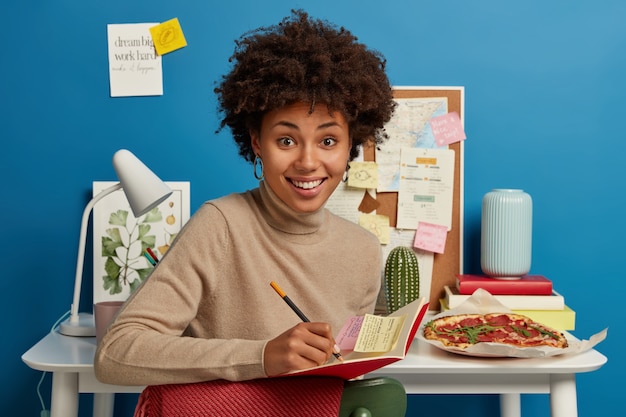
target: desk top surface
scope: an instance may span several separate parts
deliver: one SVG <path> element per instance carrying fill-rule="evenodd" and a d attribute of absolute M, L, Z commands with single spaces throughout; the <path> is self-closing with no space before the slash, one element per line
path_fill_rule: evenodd
<path fill-rule="evenodd" d="M 567 354 L 541 358 L 488 358 L 474 357 L 448 352 L 438 348 L 417 338 L 412 344 L 408 354 L 403 360 L 389 365 L 385 367 L 385 373 L 390 375 L 407 373 L 424 374 L 440 373 L 493 374 L 511 373 L 520 374 L 580 373 L 585 372 L 590 372 L 598 369 L 607 362 L 607 358 L 599 352 L 594 349 L 577 354 Z"/>
<path fill-rule="evenodd" d="M 594 371 L 606 363 L 607 358 L 594 349 L 580 354 L 564 355 L 542 358 L 523 359 L 515 358 L 484 358 L 470 357 L 446 352 L 416 338 L 406 358 L 385 367 L 385 374 L 401 374 L 405 373 L 424 374 L 438 373 L 479 374 L 514 373 L 518 374 L 575 373 Z M 64 336 L 53 330 L 22 355 L 22 360 L 30 367 L 37 370 L 56 372 L 92 372 L 96 343 L 95 337 L 80 337 Z"/>

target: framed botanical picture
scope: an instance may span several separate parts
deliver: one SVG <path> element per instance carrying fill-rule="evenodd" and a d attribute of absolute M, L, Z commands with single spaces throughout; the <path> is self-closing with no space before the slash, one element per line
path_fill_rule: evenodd
<path fill-rule="evenodd" d="M 93 302 L 126 300 L 131 293 L 145 280 L 161 257 L 165 254 L 184 224 L 190 219 L 190 182 L 165 182 L 174 191 L 164 202 L 139 218 L 135 218 L 123 190 L 118 190 L 105 197 L 93 207 Z M 94 181 L 93 186 L 93 196 L 116 183 L 111 181 Z"/>

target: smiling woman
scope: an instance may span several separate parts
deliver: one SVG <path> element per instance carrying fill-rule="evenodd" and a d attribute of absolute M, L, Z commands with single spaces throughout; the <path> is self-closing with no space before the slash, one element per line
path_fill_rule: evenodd
<path fill-rule="evenodd" d="M 129 299 L 100 344 L 95 359 L 96 374 L 104 383 L 146 385 L 195 382 L 220 379 L 239 381 L 278 375 L 326 363 L 333 356 L 334 336 L 348 317 L 373 312 L 381 286 L 382 256 L 378 239 L 364 228 L 332 214 L 323 207 L 343 177 L 349 162 L 366 142 L 381 143 L 386 137 L 382 126 L 389 120 L 395 107 L 383 57 L 362 44 L 350 32 L 296 11 L 277 25 L 252 32 L 237 40 L 232 68 L 215 91 L 223 117 L 222 128 L 229 126 L 242 157 L 253 164 L 252 174 L 260 180 L 258 188 L 207 202 L 196 211 L 144 284 Z M 286 305 L 277 302 L 269 283 L 276 278 L 312 321 L 303 323 Z"/>

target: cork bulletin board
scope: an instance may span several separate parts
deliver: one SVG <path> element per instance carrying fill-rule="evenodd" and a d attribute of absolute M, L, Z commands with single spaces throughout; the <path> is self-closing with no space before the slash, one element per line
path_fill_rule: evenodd
<path fill-rule="evenodd" d="M 448 148 L 455 151 L 452 220 L 452 226 L 447 236 L 444 254 L 434 253 L 434 259 L 430 298 L 430 310 L 438 310 L 440 306 L 439 299 L 444 297 L 444 285 L 455 285 L 456 275 L 462 272 L 463 256 L 463 169 L 463 141 L 450 144 Z M 464 117 L 464 87 L 395 87 L 394 92 L 394 98 L 447 98 L 448 106 L 448 112 L 457 112 L 463 123 Z M 379 192 L 376 197 L 379 204 L 376 214 L 388 215 L 391 227 L 396 227 L 398 192 Z M 375 147 L 369 147 L 364 150 L 364 160 L 369 161 L 376 161 Z"/>

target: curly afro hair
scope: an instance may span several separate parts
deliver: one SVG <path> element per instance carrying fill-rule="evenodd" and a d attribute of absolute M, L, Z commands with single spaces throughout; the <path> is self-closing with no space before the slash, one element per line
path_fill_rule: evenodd
<path fill-rule="evenodd" d="M 312 19 L 303 10 L 292 10 L 291 16 L 285 18 L 277 25 L 257 29 L 245 34 L 237 41 L 234 53 L 230 59 L 234 64 L 230 72 L 222 77 L 222 81 L 215 89 L 218 99 L 218 110 L 223 116 L 219 130 L 229 127 L 239 148 L 239 154 L 248 161 L 252 162 L 255 156 L 251 145 L 250 130 L 259 132 L 263 115 L 269 111 L 298 102 L 309 103 L 312 111 L 317 102 L 325 104 L 331 112 L 339 111 L 348 121 L 352 144 L 350 159 L 354 159 L 358 154 L 360 146 L 367 142 L 382 143 L 387 137 L 383 125 L 390 119 L 395 107 L 392 94 L 392 89 L 385 71 L 386 61 L 380 53 L 369 49 L 343 27 L 339 28 L 325 21 Z"/>

